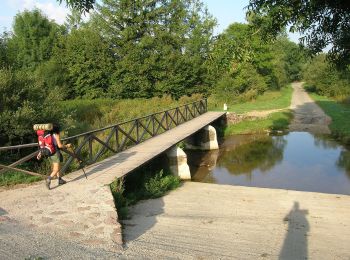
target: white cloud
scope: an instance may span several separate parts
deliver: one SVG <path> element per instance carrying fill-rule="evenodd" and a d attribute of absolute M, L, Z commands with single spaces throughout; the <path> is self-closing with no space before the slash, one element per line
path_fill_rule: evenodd
<path fill-rule="evenodd" d="M 63 2 L 60 6 L 57 1 L 53 0 L 40 1 L 38 0 L 7 0 L 8 5 L 17 10 L 18 11 L 31 10 L 35 8 L 37 8 L 41 10 L 48 18 L 53 20 L 59 24 L 63 24 L 65 20 L 68 13 L 70 13 L 69 9 L 65 7 L 64 3 Z"/>
<path fill-rule="evenodd" d="M 70 13 L 68 9 L 62 6 L 58 6 L 55 2 L 55 4 L 47 2 L 48 3 L 36 3 L 35 6 L 36 7 L 40 9 L 51 19 L 55 20 L 58 24 L 62 24 L 65 22 L 67 14 Z"/>

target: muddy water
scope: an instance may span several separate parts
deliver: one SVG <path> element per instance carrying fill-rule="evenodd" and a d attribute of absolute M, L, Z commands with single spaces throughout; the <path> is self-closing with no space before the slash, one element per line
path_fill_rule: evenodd
<path fill-rule="evenodd" d="M 191 171 L 193 181 L 246 186 L 289 189 L 295 190 L 342 194 L 346 194 L 350 195 L 350 150 L 326 136 L 320 136 L 314 135 L 304 132 L 292 132 L 287 135 L 281 136 L 259 136 L 241 135 L 231 136 L 222 143 L 219 150 L 210 152 L 186 151 Z"/>

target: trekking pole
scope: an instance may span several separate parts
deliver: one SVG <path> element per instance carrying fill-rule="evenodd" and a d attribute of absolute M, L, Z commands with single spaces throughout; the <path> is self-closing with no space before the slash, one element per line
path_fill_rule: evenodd
<path fill-rule="evenodd" d="M 83 172 L 86 179 L 87 179 L 87 176 L 83 166 L 81 165 L 83 165 L 83 161 L 74 151 L 74 149 L 72 145 L 71 148 L 72 146 L 72 151 L 71 151 L 66 148 L 64 148 L 60 149 L 64 151 L 68 154 L 77 160 L 80 166 L 78 167 L 81 168 Z"/>

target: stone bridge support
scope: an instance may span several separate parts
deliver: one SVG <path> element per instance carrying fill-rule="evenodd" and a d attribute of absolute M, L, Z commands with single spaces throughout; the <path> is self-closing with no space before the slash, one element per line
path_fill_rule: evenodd
<path fill-rule="evenodd" d="M 186 149 L 201 150 L 214 150 L 219 148 L 217 139 L 217 135 L 216 131 L 214 127 L 210 125 L 208 125 L 193 135 L 189 137 L 185 140 L 185 143 Z"/>
<path fill-rule="evenodd" d="M 185 142 L 186 149 L 207 150 L 214 150 L 218 149 L 218 144 L 216 131 L 214 127 L 210 125 L 208 125 L 193 135 L 187 138 Z M 183 180 L 191 180 L 191 176 L 189 167 L 187 163 L 187 156 L 185 152 L 180 148 L 176 146 L 171 147 L 166 153 L 169 160 L 169 167 L 171 171 L 174 175 L 179 177 Z"/>
<path fill-rule="evenodd" d="M 175 145 L 166 152 L 166 154 L 169 160 L 169 167 L 172 173 L 176 176 L 183 180 L 191 180 L 191 176 L 189 167 L 187 163 L 187 156 L 185 152 L 180 148 Z"/>

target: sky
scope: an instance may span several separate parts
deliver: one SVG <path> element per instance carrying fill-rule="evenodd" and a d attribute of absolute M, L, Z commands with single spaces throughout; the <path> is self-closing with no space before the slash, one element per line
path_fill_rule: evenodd
<path fill-rule="evenodd" d="M 0 32 L 11 30 L 14 16 L 19 12 L 26 10 L 24 9 L 30 10 L 36 7 L 42 10 L 43 13 L 47 15 L 48 18 L 53 20 L 60 24 L 63 24 L 69 11 L 63 2 L 60 6 L 56 0 L 0 0 Z M 246 10 L 244 9 L 248 4 L 250 0 L 202 0 L 203 3 L 207 5 L 209 12 L 217 19 L 218 25 L 213 32 L 216 34 L 220 33 L 226 29 L 231 23 L 236 22 L 245 23 L 245 14 Z M 298 34 L 289 34 L 290 39 L 296 43 L 298 40 Z"/>

